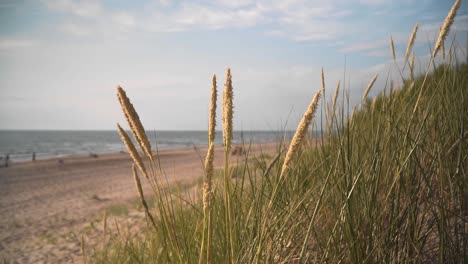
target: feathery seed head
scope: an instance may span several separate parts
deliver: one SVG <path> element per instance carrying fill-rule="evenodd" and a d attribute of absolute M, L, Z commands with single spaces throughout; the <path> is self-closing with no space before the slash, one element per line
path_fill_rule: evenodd
<path fill-rule="evenodd" d="M 214 144 L 215 143 L 211 142 L 210 143 L 205 160 L 205 171 L 206 177 L 205 182 L 203 188 L 203 205 L 204 209 L 210 208 L 210 204 L 212 192 L 212 180 L 214 169 L 213 163 L 214 159 Z"/>
<path fill-rule="evenodd" d="M 419 24 L 417 22 L 410 36 L 407 46 L 405 54 L 405 58 L 404 60 L 406 65 L 407 59 L 408 61 L 409 55 L 410 53 L 415 40 Z"/>
<path fill-rule="evenodd" d="M 312 100 L 308 108 L 304 114 L 297 128 L 293 138 L 288 149 L 282 168 L 281 172 L 280 177 L 284 176 L 286 171 L 289 166 L 294 155 L 298 150 L 301 143 L 307 132 L 310 123 L 313 118 L 318 105 L 318 102 L 321 94 L 321 90 L 316 93 L 316 94 Z"/>
<path fill-rule="evenodd" d="M 118 131 L 120 135 L 122 140 L 126 146 L 131 156 L 135 163 L 143 174 L 144 176 L 148 178 L 148 176 L 144 165 L 142 160 L 133 143 L 126 132 L 123 130 L 121 126 L 117 123 Z"/>
<path fill-rule="evenodd" d="M 376 80 L 378 78 L 378 74 L 376 74 L 372 80 L 371 80 L 363 94 L 362 100 L 363 99 L 364 101 L 367 97 L 367 96 Z"/>
<path fill-rule="evenodd" d="M 450 30 L 450 28 L 453 23 L 458 9 L 461 3 L 461 0 L 456 0 L 454 4 L 448 14 L 443 24 L 438 37 L 432 56 L 434 59 L 437 54 Z"/>
<path fill-rule="evenodd" d="M 151 159 L 153 159 L 151 148 L 150 144 L 143 126 L 137 113 L 133 105 L 130 101 L 124 90 L 119 85 L 117 88 L 117 95 L 123 111 L 131 130 L 137 142 L 144 153 Z"/>
<path fill-rule="evenodd" d="M 229 152 L 231 148 L 232 135 L 233 111 L 233 95 L 232 78 L 231 73 L 229 67 L 226 72 L 226 80 L 224 89 L 223 94 L 223 139 L 226 152 Z"/>
<path fill-rule="evenodd" d="M 332 108 L 333 114 L 335 111 L 335 109 L 337 100 L 339 93 L 340 84 L 340 80 L 339 80 L 336 87 L 333 99 Z"/>
<path fill-rule="evenodd" d="M 217 96 L 217 92 L 216 75 L 213 75 L 212 82 L 211 94 L 210 103 L 209 117 L 208 138 L 208 142 L 214 142 L 215 138 L 216 117 L 216 110 L 217 104 L 216 106 Z"/>
<path fill-rule="evenodd" d="M 203 202 L 203 208 L 204 212 L 206 212 L 211 208 L 211 204 L 212 196 L 213 194 L 211 189 L 206 182 L 203 185 L 203 198 L 202 196 Z"/>
<path fill-rule="evenodd" d="M 209 182 L 211 187 L 211 183 L 214 169 L 213 163 L 214 159 L 214 142 L 210 142 L 210 143 L 205 160 L 205 170 L 206 174 L 207 182 Z"/>

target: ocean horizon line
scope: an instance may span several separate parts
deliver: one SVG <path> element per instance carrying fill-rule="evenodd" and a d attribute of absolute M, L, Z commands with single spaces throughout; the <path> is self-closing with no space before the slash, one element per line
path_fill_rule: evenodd
<path fill-rule="evenodd" d="M 118 129 L 0 129 L 0 132 L 16 132 L 16 131 L 20 132 L 24 131 L 29 132 L 102 132 L 111 132 L 113 131 L 118 132 Z M 145 129 L 145 131 L 173 132 L 207 132 L 207 130 L 187 129 L 188 130 L 172 129 L 160 129 L 156 130 L 152 129 Z M 245 129 L 241 130 L 234 130 L 234 132 L 294 132 L 295 130 L 281 130 L 253 129 L 251 130 Z M 311 130 L 315 132 L 319 132 L 322 130 Z M 216 132 L 222 132 L 222 130 L 216 130 Z M 125 129 L 123 130 L 130 131 L 129 129 Z"/>

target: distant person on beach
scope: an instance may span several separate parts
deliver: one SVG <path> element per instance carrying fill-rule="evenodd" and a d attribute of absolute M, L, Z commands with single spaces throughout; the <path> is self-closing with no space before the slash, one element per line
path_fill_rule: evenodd
<path fill-rule="evenodd" d="M 5 167 L 8 167 L 9 159 L 10 158 L 8 153 L 5 158 Z"/>
<path fill-rule="evenodd" d="M 32 154 L 32 161 L 35 162 L 36 160 L 36 154 L 34 151 Z"/>

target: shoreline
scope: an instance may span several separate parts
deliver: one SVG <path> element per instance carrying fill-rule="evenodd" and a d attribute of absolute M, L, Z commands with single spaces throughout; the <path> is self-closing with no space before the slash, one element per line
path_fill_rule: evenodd
<path fill-rule="evenodd" d="M 95 152 L 66 154 L 60 155 L 48 156 L 41 158 L 36 152 L 36 159 L 34 162 L 32 159 L 33 152 L 27 154 L 32 158 L 26 159 L 15 159 L 11 157 L 17 155 L 27 155 L 25 154 L 19 154 L 7 153 L 5 154 L 10 155 L 9 164 L 38 163 L 43 162 L 65 160 L 71 159 L 73 160 L 78 159 L 93 158 L 98 159 L 98 158 L 111 156 L 123 154 L 129 154 L 125 148 L 124 150 L 109 152 Z M 166 154 L 166 152 L 177 151 L 188 149 L 201 148 L 207 148 L 206 143 L 201 145 L 183 146 L 179 146 L 158 148 L 158 153 Z M 279 141 L 259 141 L 255 142 L 251 142 L 251 145 L 257 145 L 261 144 L 266 145 L 281 142 Z M 6 155 L 0 155 L 0 169 L 4 168 L 4 159 Z M 238 146 L 242 145 L 242 143 L 233 143 L 233 146 Z M 214 145 L 216 148 L 222 146 L 223 143 Z M 245 147 L 250 143 L 244 143 Z M 153 150 L 155 156 L 157 151 Z"/>

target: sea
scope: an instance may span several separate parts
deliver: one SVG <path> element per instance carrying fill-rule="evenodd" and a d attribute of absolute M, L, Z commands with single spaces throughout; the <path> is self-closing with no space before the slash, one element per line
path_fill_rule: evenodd
<path fill-rule="evenodd" d="M 125 147 L 121 140 L 117 131 L 61 131 L 39 130 L 0 130 L 0 159 L 5 159 L 8 154 L 10 161 L 24 161 L 31 160 L 34 152 L 37 160 L 61 157 L 82 155 L 81 156 L 125 151 Z M 147 134 L 153 146 L 157 145 L 157 149 L 169 149 L 207 145 L 207 131 L 148 131 Z M 290 139 L 293 135 L 294 131 L 237 131 L 233 133 L 233 143 L 253 143 L 277 141 Z M 216 132 L 216 144 L 222 144 L 222 131 Z"/>

